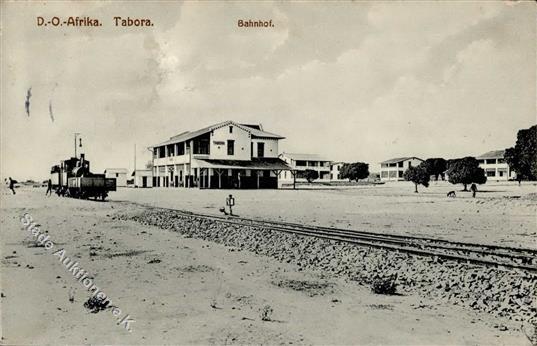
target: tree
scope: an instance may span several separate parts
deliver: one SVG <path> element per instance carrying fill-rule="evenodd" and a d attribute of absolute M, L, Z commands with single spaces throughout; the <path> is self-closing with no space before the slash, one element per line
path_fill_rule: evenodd
<path fill-rule="evenodd" d="M 443 181 L 445 178 L 445 174 L 444 174 L 447 168 L 447 162 L 445 159 L 441 158 L 430 158 L 423 162 L 429 174 L 430 175 L 435 177 L 435 181 L 439 181 L 438 180 L 439 175 Z"/>
<path fill-rule="evenodd" d="M 461 159 L 449 160 L 448 163 L 448 168 L 447 172 L 448 176 L 448 181 L 453 184 L 464 184 L 464 191 L 468 191 L 466 185 L 475 183 L 480 184 L 486 184 L 487 178 L 483 169 L 479 167 L 478 161 L 473 157 L 465 157 Z"/>
<path fill-rule="evenodd" d="M 319 173 L 315 170 L 307 169 L 303 172 L 302 176 L 309 182 L 307 183 L 312 183 L 313 181 L 314 180 L 319 178 Z"/>
<path fill-rule="evenodd" d="M 421 163 L 420 165 L 416 166 L 411 166 L 404 172 L 403 176 L 405 180 L 413 182 L 415 185 L 415 193 L 418 193 L 418 185 L 420 184 L 428 188 L 430 179 L 430 175 L 425 164 Z"/>
<path fill-rule="evenodd" d="M 341 168 L 340 173 L 340 177 L 343 179 L 349 179 L 349 181 L 355 180 L 356 181 L 367 178 L 369 175 L 369 166 L 367 163 L 359 162 L 353 163 L 344 163 Z"/>
<path fill-rule="evenodd" d="M 537 124 L 527 129 L 518 130 L 517 141 L 514 147 L 505 149 L 504 159 L 512 170 L 516 172 L 519 183 L 523 180 L 537 180 Z"/>

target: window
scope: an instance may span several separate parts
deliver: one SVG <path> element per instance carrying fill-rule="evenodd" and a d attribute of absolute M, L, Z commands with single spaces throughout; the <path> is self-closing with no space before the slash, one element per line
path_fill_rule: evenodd
<path fill-rule="evenodd" d="M 403 178 L 403 171 L 398 171 L 398 176 L 399 178 Z"/>
<path fill-rule="evenodd" d="M 505 163 L 505 159 L 501 158 L 499 158 L 498 161 L 499 164 L 501 164 Z"/>
<path fill-rule="evenodd" d="M 231 156 L 234 155 L 234 142 L 236 141 L 232 140 L 228 140 L 227 143 L 227 154 Z"/>
<path fill-rule="evenodd" d="M 185 153 L 185 142 L 182 142 L 178 144 L 178 148 L 177 149 L 178 155 L 184 155 Z"/>
<path fill-rule="evenodd" d="M 166 156 L 175 156 L 175 145 L 171 144 L 173 145 L 168 145 L 167 148 L 168 155 Z"/>
<path fill-rule="evenodd" d="M 297 160 L 296 162 L 296 166 L 306 166 L 306 161 Z"/>
<path fill-rule="evenodd" d="M 398 165 L 398 167 L 403 167 L 403 162 L 399 162 Z"/>
<path fill-rule="evenodd" d="M 381 171 L 381 177 L 383 178 L 387 178 L 388 176 L 388 171 Z"/>
<path fill-rule="evenodd" d="M 487 159 L 486 162 L 486 164 L 496 164 L 496 159 Z"/>
<path fill-rule="evenodd" d="M 496 173 L 494 169 L 490 170 L 486 170 L 486 176 L 489 177 L 495 177 L 496 174 L 494 173 Z"/>
<path fill-rule="evenodd" d="M 116 178 L 118 178 L 119 177 L 119 173 L 116 173 Z"/>
<path fill-rule="evenodd" d="M 229 132 L 230 134 L 233 133 L 233 126 L 229 126 Z"/>
<path fill-rule="evenodd" d="M 257 157 L 261 157 L 260 158 L 264 157 L 264 143 L 258 142 L 257 145 Z"/>

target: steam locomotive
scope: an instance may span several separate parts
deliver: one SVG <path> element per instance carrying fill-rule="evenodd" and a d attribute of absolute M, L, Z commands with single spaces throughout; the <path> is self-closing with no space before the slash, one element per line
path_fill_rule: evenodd
<path fill-rule="evenodd" d="M 90 162 L 86 160 L 84 154 L 80 154 L 80 158 L 74 157 L 61 161 L 60 165 L 51 166 L 51 177 L 52 187 L 58 196 L 62 196 L 85 199 L 94 198 L 95 200 L 100 199 L 104 201 L 110 191 L 116 191 L 116 178 L 105 178 L 105 174 L 95 174 L 90 172 Z"/>

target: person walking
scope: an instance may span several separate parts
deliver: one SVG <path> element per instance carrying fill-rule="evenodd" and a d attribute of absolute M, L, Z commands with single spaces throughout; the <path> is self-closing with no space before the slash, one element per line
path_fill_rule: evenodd
<path fill-rule="evenodd" d="M 14 196 L 16 193 L 14 189 L 14 186 L 17 181 L 13 180 L 10 176 L 9 179 L 9 189 L 11 189 Z"/>
<path fill-rule="evenodd" d="M 475 183 L 471 185 L 470 189 L 472 192 L 472 197 L 474 198 L 476 197 L 477 187 Z"/>
<path fill-rule="evenodd" d="M 51 179 L 48 179 L 47 183 L 47 187 L 46 196 L 51 196 L 52 192 L 52 184 Z"/>

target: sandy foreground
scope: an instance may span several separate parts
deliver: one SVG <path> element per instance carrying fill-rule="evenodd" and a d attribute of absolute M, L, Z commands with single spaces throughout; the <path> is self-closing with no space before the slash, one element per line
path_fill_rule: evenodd
<path fill-rule="evenodd" d="M 113 218 L 119 213 L 142 211 L 143 207 L 121 201 L 155 202 L 157 193 L 162 192 L 164 203 L 194 206 L 193 211 L 204 206 L 194 198 L 179 194 L 161 190 L 122 190 L 111 196 L 113 201 L 105 203 L 44 196 L 44 190 L 20 188 L 13 197 L 3 188 L 1 201 L 2 265 L 1 280 L 2 344 L 9 344 L 251 344 L 411 344 L 434 345 L 444 344 L 525 345 L 530 343 L 517 323 L 411 295 L 399 296 L 374 295 L 368 288 L 337 278 L 322 278 L 322 273 L 296 270 L 294 266 L 247 252 L 192 238 L 185 238 L 174 232 Z M 74 258 L 118 308 L 133 319 L 131 332 L 126 331 L 109 309 L 92 314 L 83 305 L 90 295 L 81 283 L 76 280 L 53 253 L 64 248 L 67 257 Z M 24 213 L 29 213 L 54 244 L 54 249 L 32 246 L 30 234 L 22 227 L 20 219 Z M 522 230 L 509 233 L 517 244 L 530 244 L 529 239 L 516 233 L 530 233 L 532 201 L 504 199 L 510 203 L 521 203 L 520 220 Z M 331 289 L 298 292 L 291 287 L 279 287 L 273 283 L 287 279 L 312 282 L 331 282 Z M 476 207 L 475 201 L 469 200 L 456 207 L 465 210 Z M 305 215 L 287 206 L 281 215 Z M 310 208 L 307 196 L 295 209 Z M 273 311 L 268 313 L 270 321 L 262 321 L 262 311 Z M 250 191 L 239 191 L 242 202 Z M 256 203 L 251 203 L 253 211 L 264 207 Z M 219 205 L 217 197 L 206 210 Z M 248 217 L 247 208 L 241 207 L 241 213 Z M 396 215 L 392 224 L 403 222 Z M 362 221 L 372 219 L 365 213 Z M 498 236 L 499 230 L 489 233 Z M 505 213 L 514 213 L 507 207 Z"/>

